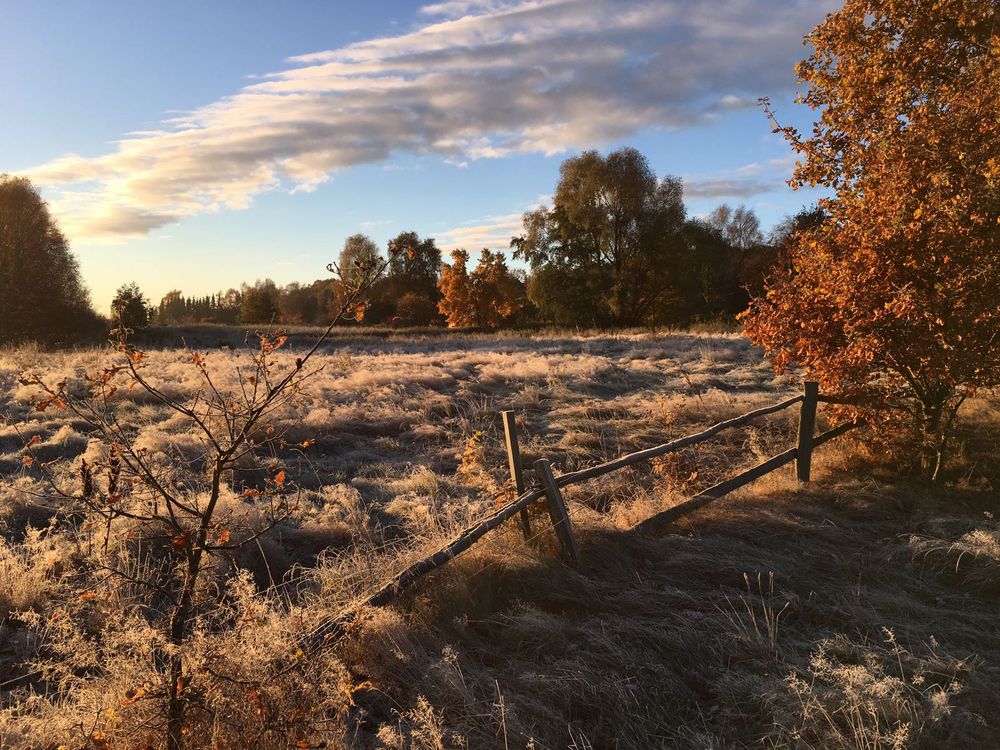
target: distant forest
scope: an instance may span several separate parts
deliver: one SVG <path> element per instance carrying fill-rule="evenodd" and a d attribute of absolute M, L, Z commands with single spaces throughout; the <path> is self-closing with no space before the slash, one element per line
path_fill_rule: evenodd
<path fill-rule="evenodd" d="M 699 320 L 728 319 L 746 308 L 751 297 L 762 293 L 766 274 L 782 260 L 783 250 L 795 232 L 823 222 L 818 209 L 805 209 L 765 234 L 752 208 L 720 205 L 705 218 L 689 217 L 682 200 L 682 182 L 675 177 L 656 178 L 643 156 L 633 149 L 622 149 L 605 156 L 591 151 L 563 162 L 552 205 L 525 214 L 523 234 L 512 239 L 511 246 L 524 268 L 510 268 L 502 253 L 483 250 L 473 266 L 466 250 L 456 250 L 446 262 L 434 238 L 421 238 L 415 231 L 401 233 L 389 243 L 389 267 L 355 317 L 368 324 L 473 326 L 491 328 L 550 322 L 563 325 L 628 326 L 655 324 L 685 325 Z M 181 290 L 171 291 L 151 308 L 150 322 L 162 325 L 202 323 L 235 324 L 319 324 L 328 320 L 341 305 L 343 285 L 338 278 L 278 286 L 269 278 L 207 296 L 185 296 Z M 347 274 L 359 261 L 384 255 L 369 237 L 359 233 L 346 239 L 336 266 Z"/>
<path fill-rule="evenodd" d="M 324 324 L 337 314 L 356 270 L 381 260 L 387 264 L 385 273 L 370 289 L 363 304 L 351 309 L 350 320 L 377 325 L 501 328 L 529 324 L 599 327 L 690 324 L 698 321 L 731 319 L 764 291 L 766 276 L 780 264 L 795 233 L 821 225 L 825 217 L 819 209 L 804 209 L 765 234 L 753 209 L 722 204 L 705 217 L 690 217 L 684 204 L 682 180 L 673 176 L 656 177 L 642 153 L 626 147 L 605 156 L 590 150 L 563 162 L 551 205 L 524 214 L 522 232 L 510 241 L 517 267 L 512 268 L 502 252 L 483 250 L 475 260 L 464 250 L 455 250 L 447 260 L 434 240 L 411 231 L 400 233 L 383 250 L 362 233 L 347 238 L 326 279 L 280 286 L 268 278 L 204 296 L 192 296 L 175 289 L 153 302 L 132 282 L 120 286 L 108 314 L 134 330 L 153 325 L 202 324 Z M 23 178 L 1 177 L 0 182 L 0 218 L 7 214 L 20 220 L 5 222 L 3 277 L 0 281 L 0 341 L 69 341 L 102 326 L 89 303 L 69 246 L 36 190 Z M 19 280 L 28 277 L 44 280 L 26 291 Z"/>

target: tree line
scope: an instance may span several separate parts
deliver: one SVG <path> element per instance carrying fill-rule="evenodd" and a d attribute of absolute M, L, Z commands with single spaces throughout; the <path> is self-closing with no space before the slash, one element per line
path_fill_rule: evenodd
<path fill-rule="evenodd" d="M 435 240 L 412 231 L 399 233 L 382 251 L 370 237 L 358 233 L 347 238 L 332 269 L 335 277 L 281 286 L 267 278 L 207 295 L 187 295 L 175 288 L 153 304 L 135 283 L 122 284 L 114 297 L 108 317 L 134 329 L 155 325 L 204 324 L 324 324 L 339 308 L 359 269 L 380 258 L 387 258 L 387 269 L 354 312 L 352 320 L 374 325 L 500 328 L 530 324 L 600 327 L 623 327 L 666 324 L 681 326 L 705 319 L 731 319 L 763 290 L 765 276 L 778 264 L 794 232 L 823 222 L 822 211 L 807 208 L 764 235 L 752 209 L 722 205 L 703 218 L 688 216 L 680 178 L 655 176 L 644 156 L 630 147 L 605 155 L 591 150 L 563 162 L 551 205 L 525 213 L 521 233 L 511 239 L 510 248 L 518 267 L 511 267 L 503 252 L 483 250 L 476 259 L 460 248 L 445 261 Z M 92 308 L 69 245 L 38 193 L 26 179 L 2 176 L 0 188 L 0 341 L 68 342 L 109 327 Z"/>
<path fill-rule="evenodd" d="M 690 217 L 683 201 L 683 181 L 673 176 L 657 177 L 642 154 L 628 147 L 604 155 L 592 150 L 563 161 L 551 205 L 525 213 L 521 232 L 509 244 L 518 267 L 511 267 L 503 252 L 483 250 L 475 260 L 466 250 L 455 250 L 446 262 L 435 240 L 412 231 L 401 232 L 382 249 L 363 233 L 348 236 L 333 267 L 335 277 L 280 286 L 268 278 L 207 295 L 188 295 L 172 289 L 154 305 L 133 282 L 120 286 L 108 314 L 134 330 L 153 325 L 204 324 L 323 324 L 339 309 L 355 274 L 380 257 L 388 260 L 385 274 L 373 284 L 351 319 L 373 325 L 500 328 L 530 324 L 597 327 L 684 325 L 706 319 L 732 319 L 763 291 L 765 278 L 779 264 L 790 239 L 797 231 L 823 223 L 823 211 L 807 208 L 764 235 L 758 217 L 749 208 L 721 205 L 705 217 Z M 0 189 L 0 341 L 70 341 L 108 326 L 93 310 L 68 243 L 36 190 L 24 178 L 2 177 Z"/>
<path fill-rule="evenodd" d="M 779 262 L 790 237 L 798 230 L 823 223 L 822 211 L 808 208 L 778 225 L 766 237 L 753 210 L 722 204 L 705 217 L 690 217 L 684 204 L 682 180 L 669 176 L 658 179 L 637 149 L 623 148 L 605 156 L 591 150 L 563 162 L 552 205 L 525 213 L 522 232 L 510 240 L 514 258 L 525 267 L 511 268 L 503 253 L 484 249 L 475 261 L 465 249 L 455 250 L 446 262 L 435 240 L 408 230 L 392 239 L 383 253 L 372 239 L 360 233 L 347 237 L 335 266 L 341 277 L 280 286 L 268 278 L 206 296 L 186 296 L 174 289 L 152 307 L 132 284 L 121 287 L 112 311 L 133 310 L 125 319 L 133 328 L 149 324 L 321 324 L 339 308 L 352 273 L 366 261 L 388 257 L 387 273 L 373 285 L 353 319 L 376 325 L 500 328 L 534 323 L 604 327 L 688 324 L 705 319 L 732 319 L 763 291 L 765 277 Z"/>

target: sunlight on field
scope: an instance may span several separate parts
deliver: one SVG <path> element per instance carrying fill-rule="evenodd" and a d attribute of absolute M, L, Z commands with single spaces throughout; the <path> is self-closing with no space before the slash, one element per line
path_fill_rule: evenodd
<path fill-rule="evenodd" d="M 350 638 L 276 681 L 249 704 L 239 685 L 207 678 L 214 701 L 224 701 L 237 739 L 298 731 L 268 728 L 254 701 L 263 700 L 275 717 L 308 710 L 340 718 L 308 737 L 369 747 L 541 747 L 576 741 L 595 748 L 614 738 L 633 748 L 669 727 L 676 747 L 701 747 L 727 735 L 729 723 L 775 717 L 767 732 L 775 747 L 796 747 L 801 734 L 841 743 L 852 733 L 878 746 L 910 732 L 980 737 L 975 711 L 990 703 L 969 650 L 993 609 L 979 598 L 997 587 L 997 527 L 965 512 L 947 515 L 895 544 L 891 566 L 872 567 L 899 521 L 885 510 L 914 505 L 913 494 L 867 481 L 859 463 L 865 442 L 840 442 L 821 448 L 812 488 L 799 487 L 790 470 L 775 472 L 655 540 L 621 533 L 638 521 L 791 444 L 796 414 L 791 409 L 696 447 L 566 490 L 584 556 L 579 570 L 561 564 L 543 511 L 533 513 L 536 538 L 527 544 L 512 524 L 436 574 L 398 607 L 364 611 Z M 776 376 L 744 338 L 727 333 L 380 334 L 337 336 L 315 360 L 315 373 L 271 424 L 285 436 L 285 450 L 234 472 L 221 499 L 227 513 L 244 513 L 253 528 L 261 511 L 239 491 L 281 465 L 296 500 L 294 514 L 267 535 L 213 564 L 205 584 L 225 592 L 226 605 L 199 618 L 192 635 L 191 674 L 259 677 L 294 659 L 296 638 L 493 509 L 499 497 L 511 497 L 498 411 L 516 411 L 524 462 L 546 456 L 560 471 L 573 470 L 681 435 L 800 391 L 797 375 Z M 97 349 L 50 353 L 30 346 L 0 353 L 0 473 L 9 478 L 0 489 L 0 618 L 6 639 L 0 669 L 15 685 L 0 716 L 0 739 L 39 748 L 72 734 L 84 717 L 97 715 L 104 736 L 124 738 L 156 713 L 136 696 L 156 685 L 155 660 L 162 636 L 137 616 L 145 595 L 140 587 L 101 584 L 99 572 L 129 559 L 130 521 L 118 518 L 108 548 L 103 529 L 47 531 L 58 506 L 35 468 L 22 463 L 24 444 L 72 482 L 80 457 L 92 462 L 100 448 L 82 421 L 57 410 L 35 411 L 33 390 L 17 381 L 24 372 L 73 383 L 108 356 Z M 237 331 L 211 328 L 189 331 L 194 348 L 150 349 L 148 378 L 173 397 L 192 398 L 200 383 L 192 355 L 203 352 L 213 381 L 223 390 L 240 387 L 237 373 L 249 359 Z M 116 414 L 154 463 L 187 462 L 190 493 L 204 491 L 201 438 L 146 394 L 124 388 L 114 394 Z M 940 602 L 962 598 L 964 610 L 946 629 L 933 627 L 937 605 L 922 603 L 913 587 L 933 588 Z M 699 689 L 712 717 L 676 723 Z M 290 367 L 311 333 L 299 330 L 277 362 Z M 40 677 L 64 688 L 46 697 L 30 690 Z M 996 418 L 996 404 L 985 399 L 974 409 L 978 419 Z M 82 596 L 75 578 L 98 575 Z M 36 664 L 38 678 L 20 678 L 24 664 Z M 191 724 L 208 730 L 208 717 L 192 712 Z M 830 524 L 831 513 L 848 514 L 851 525 Z M 561 716 L 587 714 L 566 730 Z M 820 586 L 832 598 L 826 605 L 813 598 Z"/>
<path fill-rule="evenodd" d="M 314 362 L 316 373 L 280 414 L 275 427 L 284 430 L 288 444 L 316 440 L 309 448 L 280 456 L 307 501 L 322 505 L 323 492 L 342 484 L 358 492 L 375 513 L 391 513 L 382 502 L 385 498 L 405 499 L 412 514 L 421 504 L 449 507 L 461 515 L 474 514 L 476 494 L 494 491 L 504 480 L 498 411 L 515 408 L 523 422 L 525 459 L 546 456 L 566 471 L 683 434 L 688 425 L 723 418 L 797 389 L 795 377 L 776 378 L 746 341 L 732 334 L 635 334 L 579 336 L 554 334 L 530 338 L 481 336 L 337 341 Z M 10 425 L 0 428 L 0 470 L 20 472 L 23 443 L 38 435 L 38 456 L 71 460 L 88 452 L 85 425 L 60 413 L 33 413 L 34 389 L 16 383 L 23 371 L 41 372 L 48 383 L 77 377 L 81 368 L 92 368 L 101 356 L 96 349 L 64 354 L 14 350 L 0 359 L 0 370 Z M 197 457 L 201 446 L 196 431 L 179 431 L 175 415 L 135 388 L 115 393 L 118 420 L 138 430 L 137 445 L 154 454 Z M 191 397 L 201 383 L 188 349 L 151 350 L 148 365 L 151 382 L 173 397 Z M 239 367 L 246 368 L 246 356 L 238 347 L 205 353 L 213 380 L 223 390 L 237 389 Z M 297 355 L 293 349 L 278 355 L 278 367 L 290 366 Z M 404 489 L 422 477 L 432 493 Z M 28 485 L 15 491 L 22 502 L 31 490 Z"/>

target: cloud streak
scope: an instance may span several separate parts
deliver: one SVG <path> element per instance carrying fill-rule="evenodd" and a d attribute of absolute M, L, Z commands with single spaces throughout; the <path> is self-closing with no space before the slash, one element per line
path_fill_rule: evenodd
<path fill-rule="evenodd" d="M 749 106 L 757 96 L 788 91 L 794 83 L 789 68 L 801 56 L 800 37 L 821 18 L 826 5 L 812 0 L 719 0 L 710 4 L 673 0 L 449 0 L 422 8 L 426 23 L 409 32 L 294 57 L 286 69 L 265 75 L 234 94 L 164 123 L 155 130 L 127 135 L 108 153 L 94 158 L 67 155 L 26 172 L 33 180 L 53 190 L 55 209 L 73 238 L 136 237 L 192 214 L 247 208 L 256 194 L 273 189 L 312 190 L 338 170 L 389 159 L 394 153 L 429 154 L 457 162 L 526 153 L 553 154 L 625 138 L 647 127 L 674 128 L 702 125 L 730 110 Z"/>
<path fill-rule="evenodd" d="M 787 188 L 787 183 L 797 159 L 793 155 L 769 160 L 763 163 L 757 162 L 744 165 L 728 173 L 715 175 L 688 177 L 684 178 L 684 194 L 687 199 L 746 199 L 762 194 L 781 191 Z"/>

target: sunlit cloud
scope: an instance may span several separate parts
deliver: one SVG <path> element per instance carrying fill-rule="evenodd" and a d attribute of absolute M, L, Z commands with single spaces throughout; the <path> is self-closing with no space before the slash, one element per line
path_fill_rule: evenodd
<path fill-rule="evenodd" d="M 509 250 L 511 237 L 523 234 L 523 218 L 525 213 L 551 204 L 552 195 L 540 195 L 538 199 L 518 212 L 499 215 L 492 215 L 469 221 L 443 232 L 437 233 L 435 237 L 438 246 L 447 252 L 453 249 L 462 248 L 474 253 L 481 249 L 498 250 Z"/>
<path fill-rule="evenodd" d="M 503 215 L 486 217 L 476 222 L 454 228 L 437 235 L 436 240 L 438 245 L 447 250 L 462 248 L 474 253 L 481 249 L 502 250 L 508 249 L 511 237 L 522 234 L 522 212 Z"/>
<path fill-rule="evenodd" d="M 452 0 L 423 7 L 421 13 L 427 22 L 411 31 L 294 57 L 286 69 L 258 77 L 233 95 L 164 121 L 158 129 L 125 135 L 108 154 L 95 157 L 66 155 L 26 172 L 46 189 L 66 231 L 74 238 L 137 236 L 198 213 L 245 209 L 263 190 L 313 190 L 340 169 L 390 160 L 394 154 L 434 155 L 457 165 L 523 153 L 555 154 L 624 139 L 644 129 L 692 127 L 709 123 L 731 110 L 751 106 L 758 96 L 790 91 L 794 82 L 789 68 L 801 55 L 800 36 L 822 17 L 827 3 L 807 0 L 721 0 L 710 4 L 671 0 L 527 0 L 523 2 Z M 702 185 L 703 194 L 735 189 L 741 197 L 761 188 L 747 175 L 743 186 Z"/>

